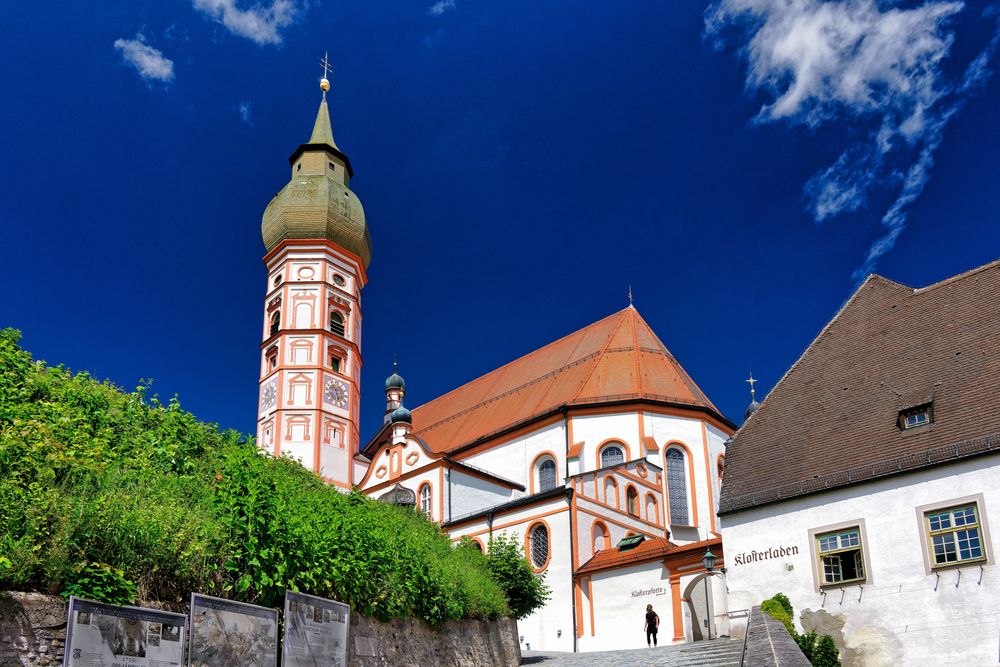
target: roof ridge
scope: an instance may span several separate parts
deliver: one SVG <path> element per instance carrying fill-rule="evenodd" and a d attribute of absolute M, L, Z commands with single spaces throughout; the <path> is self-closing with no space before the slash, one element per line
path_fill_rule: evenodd
<path fill-rule="evenodd" d="M 577 400 L 583 390 L 587 385 L 600 363 L 600 359 L 606 354 L 612 340 L 614 340 L 615 336 L 625 320 L 625 317 L 622 317 L 614 328 L 610 333 L 606 341 L 597 354 L 598 362 L 594 364 L 590 371 L 582 381 L 576 392 L 567 403 Z M 616 313 L 616 314 L 628 312 L 628 307 Z"/>
<path fill-rule="evenodd" d="M 931 284 L 923 287 L 914 289 L 914 294 L 921 293 L 956 282 L 963 280 L 976 274 L 996 267 L 1000 267 L 1000 258 L 997 259 L 959 274 Z"/>
<path fill-rule="evenodd" d="M 676 370 L 684 383 L 695 398 L 705 403 L 705 405 L 722 416 L 721 412 L 694 381 L 684 367 L 662 341 L 653 329 L 636 310 L 635 314 L 661 348 L 660 352 L 664 354 Z"/>
<path fill-rule="evenodd" d="M 855 290 L 841 306 L 832 318 L 808 344 L 793 363 L 765 395 L 758 408 L 750 415 L 730 438 L 733 442 L 746 426 L 753 421 L 755 416 L 759 414 L 770 397 L 802 362 L 808 353 L 839 319 L 849 306 L 862 292 L 865 286 L 875 279 L 880 279 L 895 282 L 873 273 L 868 276 Z"/>
<path fill-rule="evenodd" d="M 633 350 L 632 352 L 634 359 L 636 370 L 636 381 L 639 394 L 643 394 L 642 377 L 639 347 L 637 338 L 636 321 L 637 312 L 634 307 L 630 307 L 631 314 Z M 644 436 L 644 433 L 640 433 L 640 437 Z"/>
<path fill-rule="evenodd" d="M 623 311 L 616 311 L 596 321 L 575 330 L 559 338 L 531 351 L 521 355 L 510 361 L 496 368 L 474 378 L 443 394 L 437 396 L 413 409 L 414 413 L 423 407 L 462 390 L 474 383 L 498 372 L 524 359 L 534 356 L 555 345 L 565 340 L 586 330 L 596 326 L 622 312 Z M 573 364 L 567 364 L 565 367 Z"/>

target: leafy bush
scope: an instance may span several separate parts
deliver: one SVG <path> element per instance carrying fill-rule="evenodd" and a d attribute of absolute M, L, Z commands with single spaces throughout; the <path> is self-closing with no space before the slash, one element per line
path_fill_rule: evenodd
<path fill-rule="evenodd" d="M 761 610 L 767 613 L 784 625 L 790 634 L 795 635 L 792 610 L 790 602 L 787 597 L 779 593 L 773 597 L 762 602 L 760 606 Z"/>
<path fill-rule="evenodd" d="M 78 568 L 78 572 L 75 578 L 61 594 L 68 599 L 71 595 L 97 601 L 120 605 L 132 604 L 135 600 L 137 591 L 135 584 L 127 580 L 121 570 L 99 563 L 91 563 Z"/>
<path fill-rule="evenodd" d="M 811 631 L 805 634 L 798 634 L 795 630 L 793 622 L 794 611 L 789 598 L 781 593 L 777 593 L 772 597 L 762 602 L 760 606 L 761 611 L 766 612 L 784 625 L 813 667 L 840 667 L 839 651 L 830 635 L 823 635 L 818 637 L 816 631 Z"/>
<path fill-rule="evenodd" d="M 192 590 L 270 606 L 278 605 L 286 589 L 337 598 L 364 615 L 382 618 L 415 616 L 434 623 L 464 617 L 492 618 L 512 613 L 503 590 L 486 558 L 454 547 L 438 527 L 411 510 L 385 505 L 356 493 L 343 495 L 292 460 L 263 455 L 249 438 L 197 420 L 174 399 L 164 403 L 149 394 L 148 382 L 127 393 L 107 382 L 34 361 L 19 345 L 19 333 L 9 329 L 0 331 L 0 589 L 40 590 L 118 602 L 135 599 L 182 601 Z M 538 592 L 531 580 L 523 597 L 529 600 Z"/>
<path fill-rule="evenodd" d="M 505 593 L 511 616 L 516 619 L 521 619 L 543 606 L 550 596 L 550 588 L 545 584 L 543 575 L 538 575 L 533 572 L 526 558 L 520 543 L 514 535 L 500 535 L 491 536 L 488 547 L 486 560 L 493 575 Z"/>

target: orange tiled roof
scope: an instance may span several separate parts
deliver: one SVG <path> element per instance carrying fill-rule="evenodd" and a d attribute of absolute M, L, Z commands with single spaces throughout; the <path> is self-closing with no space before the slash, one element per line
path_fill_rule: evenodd
<path fill-rule="evenodd" d="M 543 347 L 417 408 L 412 413 L 414 433 L 437 453 L 449 452 L 567 406 L 634 400 L 647 400 L 691 406 L 709 411 L 728 423 L 666 348 L 635 309 L 630 306 Z"/>
<path fill-rule="evenodd" d="M 682 553 L 700 552 L 709 548 L 719 546 L 717 557 L 722 557 L 720 537 L 682 545 L 677 545 L 664 538 L 647 538 L 636 547 L 622 551 L 617 547 L 611 549 L 599 551 L 589 560 L 578 568 L 576 574 L 582 574 L 615 567 L 621 567 Z"/>

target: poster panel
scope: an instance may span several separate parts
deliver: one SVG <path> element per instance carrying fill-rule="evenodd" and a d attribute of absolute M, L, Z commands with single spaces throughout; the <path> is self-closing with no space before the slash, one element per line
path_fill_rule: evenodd
<path fill-rule="evenodd" d="M 189 663 L 191 667 L 276 667 L 277 661 L 278 610 L 193 593 L 191 600 L 191 617 Z"/>
<path fill-rule="evenodd" d="M 284 609 L 285 633 L 282 648 L 282 667 L 347 667 L 348 653 L 348 633 L 350 606 L 336 601 L 289 591 L 286 592 Z"/>
<path fill-rule="evenodd" d="M 112 605 L 78 598 L 71 595 L 68 608 L 67 631 L 63 666 L 68 667 L 182 667 L 184 663 L 184 643 L 187 617 L 181 614 L 145 608 Z"/>

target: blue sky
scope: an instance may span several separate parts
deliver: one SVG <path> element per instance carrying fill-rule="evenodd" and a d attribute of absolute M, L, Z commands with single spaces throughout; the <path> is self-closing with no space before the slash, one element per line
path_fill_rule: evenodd
<path fill-rule="evenodd" d="M 703 389 L 729 417 L 738 421 L 748 400 L 745 378 L 751 369 L 767 391 L 841 305 L 867 269 L 918 287 L 1000 257 L 999 87 L 995 76 L 997 11 L 983 3 L 786 0 L 726 0 L 722 2 L 425 2 L 180 0 L 173 2 L 129 1 L 8 4 L 0 55 L 5 85 L 0 183 L 5 207 L 0 258 L 7 278 L 0 325 L 18 327 L 35 356 L 132 387 L 143 377 L 205 419 L 251 433 L 255 421 L 264 271 L 259 223 L 265 204 L 288 179 L 287 156 L 308 137 L 318 102 L 319 60 L 327 49 L 335 68 L 330 100 L 335 137 L 356 168 L 352 187 L 365 205 L 375 249 L 364 304 L 362 435 L 370 436 L 382 421 L 382 382 L 396 353 L 412 407 L 625 306 L 630 284 L 637 308 Z"/>

